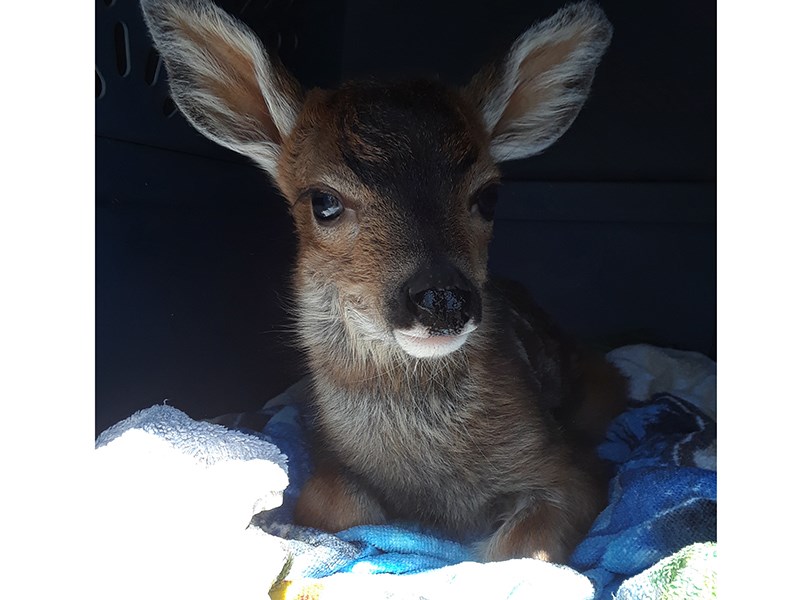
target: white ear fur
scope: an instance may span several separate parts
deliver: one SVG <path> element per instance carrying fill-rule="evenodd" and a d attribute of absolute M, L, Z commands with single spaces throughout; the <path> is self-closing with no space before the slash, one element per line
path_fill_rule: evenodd
<path fill-rule="evenodd" d="M 491 154 L 497 162 L 531 156 L 544 150 L 557 140 L 569 127 L 585 102 L 597 66 L 610 41 L 613 30 L 602 10 L 592 2 L 581 2 L 567 6 L 548 19 L 534 25 L 518 38 L 502 62 L 478 72 L 465 91 L 479 107 L 491 137 Z"/>
<path fill-rule="evenodd" d="M 251 158 L 274 177 L 282 140 L 291 132 L 302 102 L 302 94 L 296 81 L 287 74 L 280 63 L 271 59 L 258 39 L 246 26 L 206 0 L 141 0 L 144 16 L 156 46 L 167 68 L 172 96 L 176 104 L 196 129 L 217 143 Z"/>

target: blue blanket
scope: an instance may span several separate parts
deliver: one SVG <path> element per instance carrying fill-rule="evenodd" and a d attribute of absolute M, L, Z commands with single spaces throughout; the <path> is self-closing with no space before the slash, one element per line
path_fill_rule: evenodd
<path fill-rule="evenodd" d="M 716 541 L 716 474 L 715 469 L 716 422 L 691 403 L 662 392 L 646 400 L 632 401 L 628 409 L 612 423 L 605 442 L 599 447 L 600 455 L 614 463 L 616 472 L 610 486 L 610 503 L 597 519 L 585 540 L 577 547 L 568 565 L 587 576 L 594 583 L 597 600 L 609 600 L 626 580 L 692 543 Z M 476 559 L 470 548 L 406 523 L 356 527 L 333 535 L 293 525 L 291 517 L 300 490 L 311 472 L 306 432 L 309 428 L 302 401 L 303 388 L 300 384 L 266 406 L 261 415 L 267 422 L 259 433 L 273 442 L 288 457 L 289 481 L 282 507 L 255 517 L 255 524 L 268 532 L 288 540 L 294 557 L 290 578 L 323 577 L 337 573 L 375 573 L 412 574 Z"/>
<path fill-rule="evenodd" d="M 661 394 L 637 406 L 632 406 L 612 423 L 605 442 L 599 447 L 600 455 L 616 464 L 616 474 L 610 485 L 610 503 L 595 522 L 587 538 L 576 548 L 569 565 L 591 578 L 600 600 L 610 599 L 624 580 L 643 571 L 662 559 L 693 543 L 716 541 L 716 471 L 701 467 L 709 466 L 716 443 L 716 423 L 691 404 L 668 394 Z"/>

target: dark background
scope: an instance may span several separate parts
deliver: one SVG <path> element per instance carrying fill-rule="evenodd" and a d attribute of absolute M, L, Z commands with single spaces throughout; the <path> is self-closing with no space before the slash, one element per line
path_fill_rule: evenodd
<path fill-rule="evenodd" d="M 287 286 L 294 249 L 293 229 L 286 210 L 264 174 L 237 155 L 215 146 L 190 128 L 169 101 L 165 78 L 134 0 L 96 0 L 96 432 L 138 410 L 164 400 L 198 418 L 255 409 L 303 375 L 303 363 L 287 332 Z M 546 154 L 506 165 L 490 262 L 494 272 L 521 280 L 569 332 L 605 347 L 640 341 L 715 355 L 716 321 L 716 67 L 715 3 L 707 1 L 675 0 L 668 3 L 608 0 L 599 2 L 615 27 L 614 39 L 597 72 L 591 97 L 571 129 Z M 253 27 L 305 86 L 332 86 L 345 79 L 426 75 L 461 85 L 485 62 L 501 55 L 528 25 L 553 13 L 565 3 L 554 1 L 377 2 L 364 0 L 237 0 L 218 3 Z"/>

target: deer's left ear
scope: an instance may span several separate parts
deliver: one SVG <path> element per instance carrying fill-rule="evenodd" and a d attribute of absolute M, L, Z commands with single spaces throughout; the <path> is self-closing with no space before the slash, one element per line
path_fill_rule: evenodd
<path fill-rule="evenodd" d="M 601 8 L 590 2 L 581 2 L 567 6 L 548 19 L 534 25 L 519 37 L 501 63 L 487 67 L 478 73 L 464 90 L 480 109 L 486 126 L 491 135 L 491 155 L 497 162 L 528 157 L 541 152 L 557 140 L 570 126 L 586 100 L 595 70 L 611 39 L 612 28 Z"/>

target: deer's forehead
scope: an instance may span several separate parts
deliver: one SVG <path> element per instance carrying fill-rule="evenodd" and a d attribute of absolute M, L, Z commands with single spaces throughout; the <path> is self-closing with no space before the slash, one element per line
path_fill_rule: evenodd
<path fill-rule="evenodd" d="M 315 147 L 310 150 L 317 155 L 317 164 L 339 164 L 363 185 L 383 196 L 412 199 L 445 193 L 451 194 L 470 180 L 476 171 L 493 169 L 488 152 L 488 138 L 472 109 L 454 92 L 434 82 L 419 82 L 401 85 L 350 84 L 317 99 L 316 120 L 308 125 L 317 130 L 312 135 L 302 136 Z"/>

